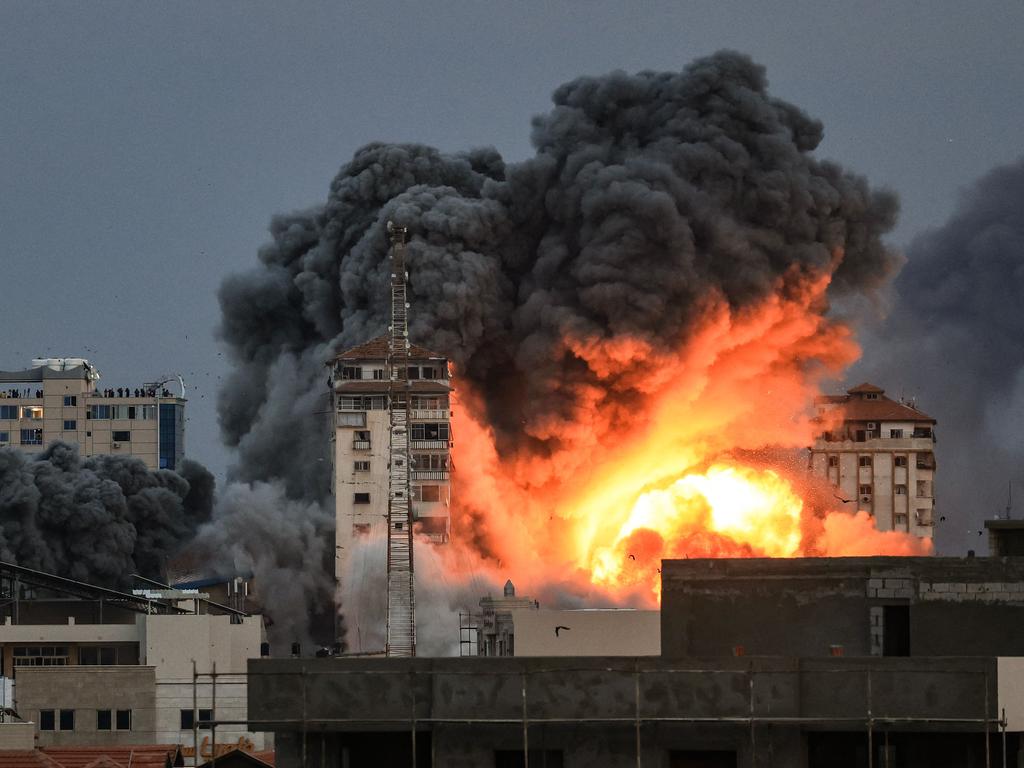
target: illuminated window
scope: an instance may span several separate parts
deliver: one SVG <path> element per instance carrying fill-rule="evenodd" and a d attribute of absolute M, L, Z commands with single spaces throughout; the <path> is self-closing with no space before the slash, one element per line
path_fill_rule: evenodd
<path fill-rule="evenodd" d="M 43 419 L 43 408 L 40 406 L 27 406 L 21 408 L 21 418 L 24 419 L 39 420 Z"/>

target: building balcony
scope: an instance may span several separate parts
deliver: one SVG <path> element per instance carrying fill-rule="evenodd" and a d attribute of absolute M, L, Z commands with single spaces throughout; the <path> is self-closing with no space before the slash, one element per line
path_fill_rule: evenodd
<path fill-rule="evenodd" d="M 449 441 L 445 440 L 411 440 L 411 449 L 449 449 Z"/>
<path fill-rule="evenodd" d="M 353 450 L 362 451 L 366 451 L 370 450 L 371 446 L 370 441 L 362 440 L 353 440 Z"/>
<path fill-rule="evenodd" d="M 449 474 L 448 470 L 413 470 L 411 474 L 411 480 L 424 480 L 449 481 Z"/>
<path fill-rule="evenodd" d="M 410 419 L 414 420 L 437 421 L 448 421 L 450 418 L 450 409 L 410 409 L 409 413 Z"/>

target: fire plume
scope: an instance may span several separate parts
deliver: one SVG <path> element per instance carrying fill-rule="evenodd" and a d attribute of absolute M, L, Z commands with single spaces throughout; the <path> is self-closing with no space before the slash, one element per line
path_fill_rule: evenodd
<path fill-rule="evenodd" d="M 571 389 L 570 407 L 522 426 L 542 449 L 524 452 L 498 445 L 484 418 L 484 403 L 464 387 L 460 390 L 453 458 L 457 470 L 455 540 L 541 594 L 550 587 L 582 597 L 603 593 L 616 601 L 649 604 L 659 599 L 661 558 L 706 557 L 780 557 L 874 553 L 925 554 L 930 544 L 904 534 L 877 532 L 870 517 L 838 509 L 830 490 L 807 472 L 806 450 L 822 427 L 814 421 L 813 400 L 823 379 L 837 376 L 859 353 L 848 326 L 825 316 L 828 275 L 793 272 L 781 278 L 768 298 L 751 307 L 733 309 L 722 297 L 708 297 L 690 336 L 662 349 L 623 333 L 608 339 L 579 335 L 566 328 L 563 351 L 587 367 L 591 381 Z"/>

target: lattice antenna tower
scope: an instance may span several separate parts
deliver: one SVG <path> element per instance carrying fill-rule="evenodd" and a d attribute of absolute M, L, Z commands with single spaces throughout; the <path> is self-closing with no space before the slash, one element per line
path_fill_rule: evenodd
<path fill-rule="evenodd" d="M 386 655 L 400 657 L 416 656 L 414 576 L 410 470 L 409 429 L 410 382 L 408 376 L 409 342 L 408 325 L 407 276 L 405 257 L 406 228 L 397 226 L 389 221 L 387 227 L 390 241 L 391 291 L 391 320 L 388 351 L 390 440 L 389 445 L 389 477 L 387 559 L 387 632 Z"/>

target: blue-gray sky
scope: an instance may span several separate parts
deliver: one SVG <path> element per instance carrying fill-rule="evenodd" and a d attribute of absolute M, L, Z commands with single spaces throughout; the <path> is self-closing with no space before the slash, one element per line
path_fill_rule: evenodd
<path fill-rule="evenodd" d="M 950 215 L 959 190 L 990 167 L 1019 157 L 1024 129 L 1024 55 L 1019 44 L 1024 8 L 1020 0 L 983 3 L 716 2 L 316 3 L 43 3 L 6 1 L 0 5 L 0 281 L 5 333 L 0 334 L 0 369 L 24 367 L 32 356 L 85 355 L 98 365 L 108 386 L 132 385 L 161 372 L 183 372 L 190 386 L 188 453 L 221 474 L 231 458 L 219 444 L 213 398 L 225 366 L 213 334 L 218 321 L 216 289 L 224 275 L 252 265 L 271 215 L 322 201 L 336 169 L 360 146 L 374 140 L 420 141 L 449 151 L 492 144 L 510 161 L 529 155 L 530 116 L 548 110 L 550 91 L 569 78 L 613 70 L 680 69 L 693 58 L 724 47 L 744 51 L 766 66 L 773 91 L 824 121 L 826 139 L 818 152 L 899 193 L 904 213 L 891 240 L 898 245 Z"/>

